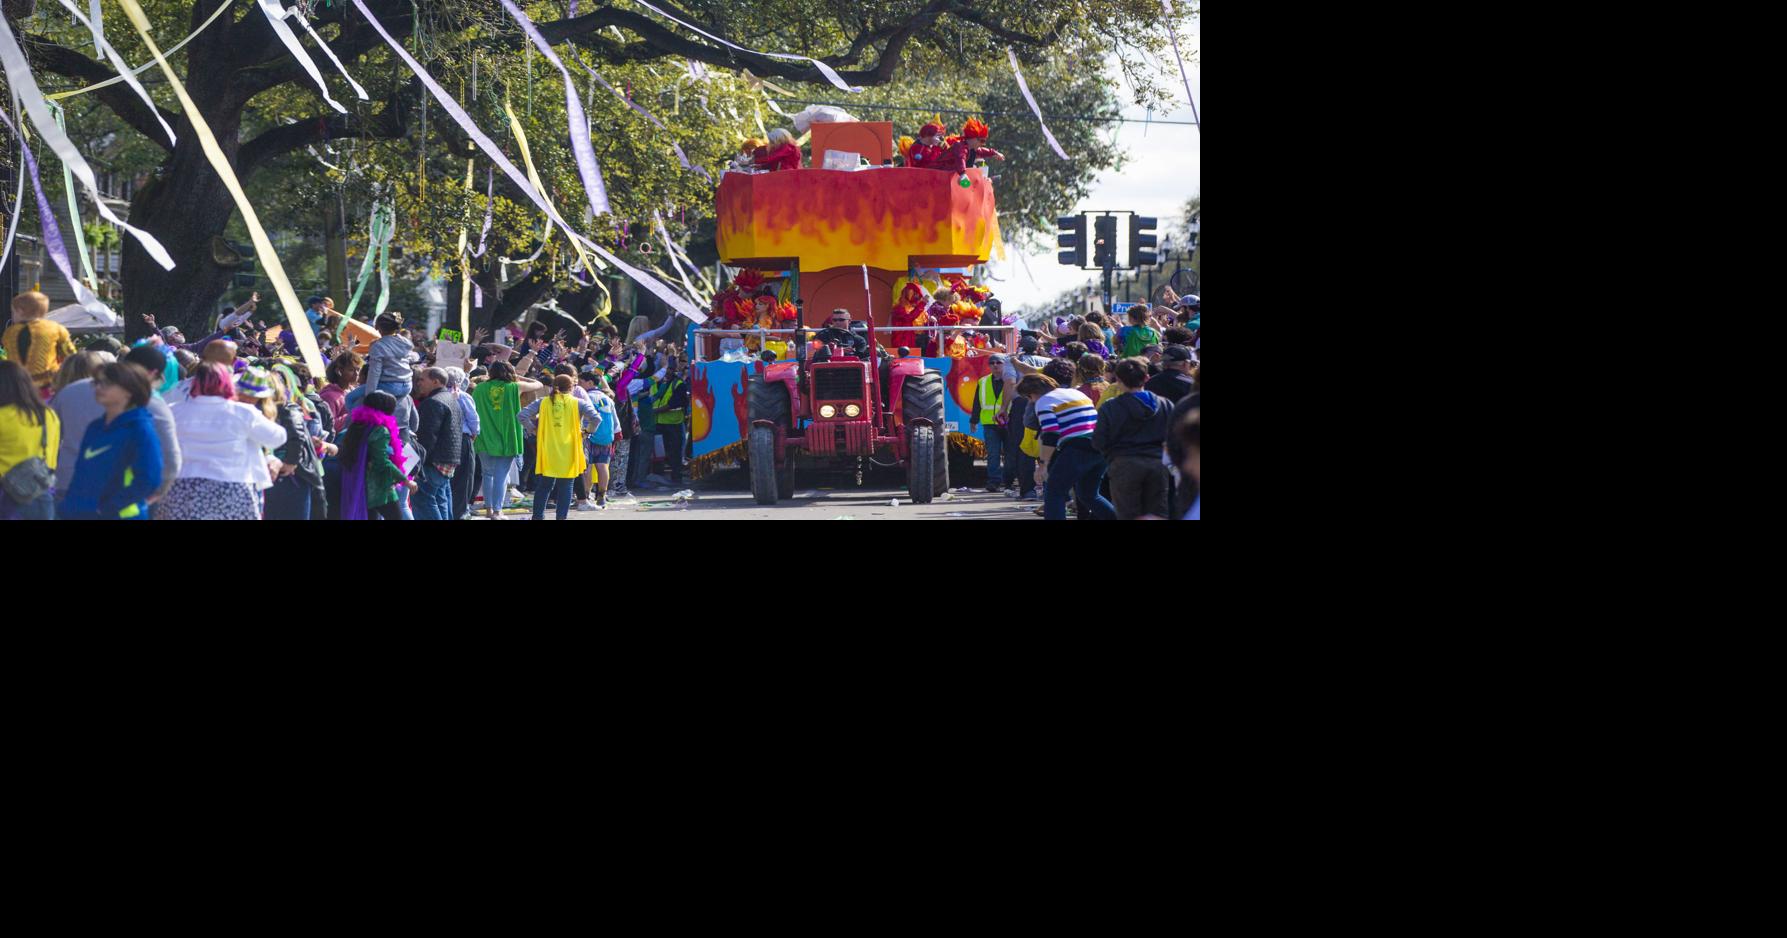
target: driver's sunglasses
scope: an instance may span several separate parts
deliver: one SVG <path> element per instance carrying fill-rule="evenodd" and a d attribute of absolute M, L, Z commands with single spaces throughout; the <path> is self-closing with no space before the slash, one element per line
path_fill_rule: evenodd
<path fill-rule="evenodd" d="M 847 317 L 834 317 L 829 321 L 834 322 L 847 322 L 849 321 Z"/>

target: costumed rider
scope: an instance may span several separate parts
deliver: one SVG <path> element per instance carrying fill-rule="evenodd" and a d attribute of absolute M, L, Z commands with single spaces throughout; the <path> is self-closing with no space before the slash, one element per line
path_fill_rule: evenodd
<path fill-rule="evenodd" d="M 715 294 L 711 303 L 709 324 L 712 329 L 727 330 L 748 328 L 755 324 L 755 295 L 764 285 L 765 279 L 760 271 L 748 268 L 739 271 L 731 285 Z M 720 336 L 716 344 L 709 345 L 704 349 L 705 357 L 714 358 L 745 347 L 744 338 L 737 336 Z M 704 340 L 712 344 L 716 337 L 708 336 Z"/>
<path fill-rule="evenodd" d="M 929 323 L 941 326 L 952 326 L 959 324 L 960 316 L 954 310 L 957 298 L 953 290 L 948 287 L 938 288 L 925 314 Z M 934 331 L 924 334 L 924 357 L 935 357 L 939 354 L 942 341 L 947 341 L 947 334 Z"/>
<path fill-rule="evenodd" d="M 797 313 L 792 303 L 780 301 L 776 289 L 772 286 L 766 285 L 761 287 L 754 301 L 753 321 L 739 328 L 748 328 L 777 329 L 782 322 L 797 318 Z M 758 335 L 746 335 L 745 346 L 751 352 L 761 352 Z"/>
<path fill-rule="evenodd" d="M 820 348 L 813 357 L 814 362 L 828 361 L 831 356 L 831 345 L 837 345 L 841 351 L 847 348 L 860 360 L 869 361 L 869 344 L 865 338 L 851 329 L 851 315 L 847 309 L 838 308 L 833 310 L 825 326 L 813 335 L 813 339 L 820 343 Z"/>
<path fill-rule="evenodd" d="M 923 288 L 919 283 L 914 281 L 906 283 L 891 313 L 890 324 L 894 327 L 922 326 L 928 323 L 926 311 L 929 304 Z M 902 348 L 918 349 L 917 333 L 908 330 L 891 332 L 891 340 L 895 349 Z"/>
<path fill-rule="evenodd" d="M 761 138 L 753 137 L 747 137 L 740 142 L 738 155 L 727 166 L 728 171 L 755 171 L 757 159 L 767 155 L 767 141 Z"/>
<path fill-rule="evenodd" d="M 801 168 L 801 151 L 789 130 L 778 128 L 769 132 L 767 151 L 755 160 L 756 169 L 773 171 L 797 169 Z"/>
<path fill-rule="evenodd" d="M 951 141 L 936 168 L 943 169 L 959 174 L 965 173 L 967 167 L 974 165 L 977 160 L 988 159 L 1005 160 L 1004 154 L 985 145 L 989 134 L 989 127 L 977 118 L 970 118 L 964 125 L 961 136 Z"/>
<path fill-rule="evenodd" d="M 916 168 L 941 169 L 940 163 L 946 151 L 942 137 L 947 131 L 946 126 L 933 122 L 924 124 L 921 128 L 918 141 L 912 144 L 906 154 L 906 166 Z"/>

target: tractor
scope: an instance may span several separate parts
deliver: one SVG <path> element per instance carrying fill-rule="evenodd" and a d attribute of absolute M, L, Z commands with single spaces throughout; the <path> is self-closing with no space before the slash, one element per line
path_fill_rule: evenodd
<path fill-rule="evenodd" d="M 944 377 L 916 357 L 893 358 L 876 345 L 873 322 L 852 322 L 852 330 L 865 337 L 872 360 L 858 359 L 848 344 L 811 341 L 806 327 L 794 330 L 794 361 L 754 364 L 746 379 L 749 420 L 747 452 L 751 490 L 757 503 L 769 505 L 792 495 L 795 456 L 803 452 L 815 458 L 868 458 L 889 454 L 904 469 L 911 501 L 926 504 L 949 489 Z"/>

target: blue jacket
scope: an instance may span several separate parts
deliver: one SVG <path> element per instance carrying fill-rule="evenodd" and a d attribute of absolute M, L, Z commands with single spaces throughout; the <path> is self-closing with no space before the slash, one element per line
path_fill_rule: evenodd
<path fill-rule="evenodd" d="M 103 415 L 90 423 L 84 432 L 77 467 L 58 514 L 89 516 L 96 514 L 103 519 L 141 518 L 148 510 L 144 500 L 156 490 L 162 480 L 162 453 L 151 414 L 146 408 L 139 407 L 123 412 L 108 425 Z"/>

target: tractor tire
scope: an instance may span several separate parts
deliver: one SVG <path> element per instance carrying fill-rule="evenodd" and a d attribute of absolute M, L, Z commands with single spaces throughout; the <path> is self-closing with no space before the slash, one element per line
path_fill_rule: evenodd
<path fill-rule="evenodd" d="M 910 500 L 915 504 L 927 504 L 932 501 L 935 493 L 934 475 L 936 464 L 935 453 L 938 448 L 936 438 L 931 426 L 908 427 L 908 454 L 907 477 Z"/>
<path fill-rule="evenodd" d="M 763 505 L 773 505 L 777 503 L 782 487 L 775 451 L 775 430 L 765 426 L 753 426 L 750 431 L 748 446 L 748 462 L 751 490 L 756 502 Z"/>
<path fill-rule="evenodd" d="M 749 421 L 768 420 L 786 432 L 791 429 L 791 408 L 787 386 L 780 382 L 770 383 L 764 381 L 762 375 L 752 372 L 747 377 Z"/>
<path fill-rule="evenodd" d="M 943 376 L 939 372 L 927 370 L 920 375 L 907 378 L 902 385 L 902 404 L 905 420 L 924 418 L 931 422 L 934 442 L 932 457 L 932 496 L 941 495 L 949 490 L 949 446 L 944 426 L 945 412 L 945 392 Z"/>

